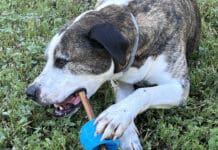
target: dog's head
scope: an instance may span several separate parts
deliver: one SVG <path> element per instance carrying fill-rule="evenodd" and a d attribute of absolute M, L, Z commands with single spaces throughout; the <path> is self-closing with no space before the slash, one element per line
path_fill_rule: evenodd
<path fill-rule="evenodd" d="M 75 111 L 80 103 L 80 99 L 77 93 L 80 90 L 85 90 L 88 97 L 92 96 L 103 83 L 113 77 L 115 70 L 115 64 L 126 65 L 126 52 L 129 46 L 129 41 L 114 25 L 104 21 L 101 18 L 95 17 L 95 12 L 88 12 L 83 14 L 60 30 L 60 32 L 55 35 L 50 42 L 45 52 L 47 62 L 42 72 L 35 80 L 32 84 L 30 84 L 26 91 L 27 95 L 39 103 L 44 105 L 55 104 L 57 105 L 56 114 L 58 116 L 62 116 Z"/>

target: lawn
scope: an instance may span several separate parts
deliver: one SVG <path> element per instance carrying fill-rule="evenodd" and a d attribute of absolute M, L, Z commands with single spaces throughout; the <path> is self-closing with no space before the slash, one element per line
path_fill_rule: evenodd
<path fill-rule="evenodd" d="M 67 0 L 0 0 L 0 102 L 0 150 L 10 149 L 23 150 L 60 150 L 69 149 L 77 150 L 82 149 L 79 140 L 79 131 L 82 125 L 87 121 L 82 108 L 76 115 L 63 119 L 58 119 L 52 116 L 52 108 L 47 108 L 37 105 L 30 100 L 26 98 L 24 91 L 27 86 L 40 72 L 45 63 L 43 52 L 48 42 L 61 26 L 63 26 L 66 22 L 84 11 L 93 7 L 94 1 L 90 3 L 86 0 L 77 1 Z M 168 110 L 148 110 L 136 119 L 136 123 L 139 130 L 141 142 L 145 149 L 167 149 L 202 150 L 207 149 L 214 150 L 218 150 L 218 0 L 198 0 L 201 12 L 202 20 L 202 33 L 199 47 L 189 59 L 189 66 L 191 82 L 191 91 L 186 108 L 176 108 Z M 91 98 L 91 102 L 95 109 L 95 113 L 98 114 L 114 102 L 113 92 L 107 83 Z"/>

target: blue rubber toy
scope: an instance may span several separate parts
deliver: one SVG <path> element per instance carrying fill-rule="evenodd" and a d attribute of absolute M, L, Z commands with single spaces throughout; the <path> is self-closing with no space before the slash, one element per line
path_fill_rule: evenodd
<path fill-rule="evenodd" d="M 86 124 L 82 126 L 80 133 L 80 141 L 83 146 L 85 150 L 99 150 L 98 146 L 99 147 L 101 145 L 105 145 L 107 149 L 108 150 L 117 150 L 119 146 L 119 141 L 118 139 L 114 141 L 110 140 L 105 140 L 101 141 L 102 134 L 98 134 L 97 136 L 94 136 L 95 130 L 96 132 L 96 126 L 95 128 L 94 121 L 96 120 L 91 120 L 86 123 Z"/>

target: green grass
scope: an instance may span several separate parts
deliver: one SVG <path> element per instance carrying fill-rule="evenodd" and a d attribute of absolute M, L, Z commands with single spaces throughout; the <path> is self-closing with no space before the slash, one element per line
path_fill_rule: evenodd
<path fill-rule="evenodd" d="M 85 117 L 83 109 L 71 118 L 61 119 L 57 119 L 52 116 L 52 109 L 38 106 L 30 100 L 26 100 L 24 91 L 27 86 L 40 72 L 44 64 L 44 59 L 43 52 L 47 43 L 60 27 L 69 20 L 84 11 L 93 6 L 84 0 L 72 3 L 72 0 L 64 0 L 60 1 L 56 0 L 1 0 L 0 3 L 0 100 L 0 149 L 12 149 L 12 148 L 28 150 L 48 149 L 48 150 L 71 149 L 82 149 L 79 140 L 79 131 L 82 125 L 87 121 Z M 136 121 L 144 149 L 183 149 L 187 150 L 191 149 L 202 150 L 207 149 L 214 150 L 218 150 L 218 33 L 218 0 L 199 0 L 202 18 L 202 34 L 199 48 L 192 55 L 190 63 L 191 91 L 187 108 L 178 108 L 167 110 L 148 110 L 137 118 Z M 96 115 L 102 111 L 113 102 L 113 94 L 107 83 L 92 98 L 92 103 L 95 108 Z"/>

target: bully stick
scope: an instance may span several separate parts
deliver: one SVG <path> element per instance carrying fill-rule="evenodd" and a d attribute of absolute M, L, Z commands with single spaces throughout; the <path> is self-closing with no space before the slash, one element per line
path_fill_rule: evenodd
<path fill-rule="evenodd" d="M 86 95 L 84 91 L 80 91 L 82 92 L 79 92 L 79 94 L 81 101 L 88 116 L 88 119 L 91 120 L 95 118 L 95 117 L 92 107 L 89 102 L 88 97 L 87 99 Z M 107 150 L 105 145 L 101 145 L 99 146 L 100 150 Z"/>

